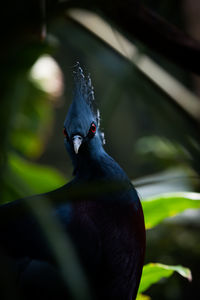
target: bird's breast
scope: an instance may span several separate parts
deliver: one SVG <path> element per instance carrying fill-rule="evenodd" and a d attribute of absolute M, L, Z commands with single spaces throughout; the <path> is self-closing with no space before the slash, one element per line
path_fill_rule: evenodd
<path fill-rule="evenodd" d="M 110 203 L 91 201 L 84 201 L 74 205 L 74 212 L 71 225 L 69 230 L 85 269 L 87 273 L 88 278 L 93 281 L 93 285 L 100 295 L 105 299 L 105 294 L 110 294 L 110 299 L 129 299 L 128 294 L 133 293 L 134 288 L 137 289 L 139 282 L 144 258 L 145 240 L 144 220 L 141 206 L 136 209 L 134 203 L 130 202 L 126 204 L 118 203 Z M 123 297 L 127 294 L 127 298 Z"/>

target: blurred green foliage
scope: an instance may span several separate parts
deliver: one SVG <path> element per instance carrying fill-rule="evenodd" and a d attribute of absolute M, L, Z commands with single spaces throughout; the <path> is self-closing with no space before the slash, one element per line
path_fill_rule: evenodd
<path fill-rule="evenodd" d="M 196 193 L 185 193 L 174 193 L 161 195 L 154 197 L 150 199 L 143 199 L 142 203 L 145 219 L 145 226 L 147 230 L 157 225 L 167 218 L 174 216 L 187 209 L 196 208 L 200 208 L 200 194 Z M 191 282 L 192 278 L 191 271 L 187 268 L 180 266 L 176 266 L 166 265 L 158 263 L 149 263 L 144 266 L 140 285 L 138 293 L 142 293 L 148 289 L 152 285 L 158 282 L 162 279 L 170 276 L 176 271 L 182 276 L 186 278 Z M 143 295 L 138 295 L 137 300 L 142 299 Z"/>
<path fill-rule="evenodd" d="M 35 82 L 31 76 L 31 69 L 35 62 L 45 53 L 51 53 L 55 51 L 54 46 L 47 42 L 39 44 L 34 44 L 18 47 L 16 51 L 8 53 L 9 63 L 4 79 L 5 84 L 2 96 L 1 111 L 2 118 L 1 119 L 2 145 L 0 153 L 1 161 L 0 170 L 1 168 L 1 196 L 0 201 L 3 203 L 34 194 L 46 192 L 62 185 L 66 182 L 66 178 L 58 171 L 49 166 L 42 166 L 34 161 L 45 152 L 46 144 L 52 131 L 54 115 L 52 100 L 52 96 L 44 90 Z"/>
<path fill-rule="evenodd" d="M 46 142 L 51 131 L 52 123 L 53 113 L 51 105 L 49 105 L 48 96 L 45 92 L 38 88 L 29 78 L 23 82 L 19 82 L 18 85 L 24 90 L 21 93 L 21 102 L 18 113 L 14 114 L 14 120 L 13 118 L 14 130 L 12 130 L 10 137 L 12 147 L 27 157 L 32 158 L 37 158 L 43 153 Z"/>
<path fill-rule="evenodd" d="M 164 194 L 152 197 L 152 198 L 142 200 L 142 204 L 145 218 L 145 225 L 146 229 L 149 229 L 155 226 L 161 222 L 166 218 L 172 217 L 182 212 L 187 209 L 199 209 L 200 207 L 200 194 L 196 193 L 178 192 L 176 193 Z"/>
<path fill-rule="evenodd" d="M 30 196 L 34 194 L 44 193 L 51 190 L 55 189 L 60 186 L 64 185 L 66 183 L 66 179 L 56 170 L 50 167 L 44 166 L 31 162 L 30 162 L 13 152 L 8 154 L 8 163 L 6 169 L 6 171 L 3 176 L 3 179 L 5 187 L 2 198 L 3 202 L 13 201 L 13 199 Z"/>
<path fill-rule="evenodd" d="M 182 276 L 186 278 L 191 281 L 192 277 L 191 273 L 189 269 L 181 266 L 171 266 L 158 263 L 149 263 L 143 267 L 143 271 L 140 286 L 138 292 L 141 293 L 147 290 L 151 285 L 156 283 L 162 279 L 170 276 L 175 272 L 179 273 Z"/>

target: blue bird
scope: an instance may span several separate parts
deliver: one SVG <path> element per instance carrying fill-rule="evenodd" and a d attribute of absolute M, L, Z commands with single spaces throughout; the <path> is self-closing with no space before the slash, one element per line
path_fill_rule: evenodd
<path fill-rule="evenodd" d="M 104 135 L 100 129 L 100 112 L 95 106 L 93 87 L 89 76 L 85 76 L 78 63 L 74 72 L 75 84 L 73 100 L 64 123 L 64 144 L 71 158 L 74 168 L 74 177 L 71 182 L 56 190 L 42 195 L 31 197 L 25 201 L 34 201 L 40 197 L 47 197 L 53 205 L 53 214 L 57 217 L 63 228 L 63 232 L 69 236 L 73 244 L 89 284 L 93 300 L 107 299 L 114 300 L 132 300 L 136 298 L 144 261 L 145 245 L 145 232 L 143 212 L 139 198 L 136 191 L 125 173 L 115 160 L 106 153 L 103 146 L 105 142 Z M 30 212 L 22 199 L 0 206 L 0 246 L 1 262 L 4 257 L 8 260 L 14 283 L 19 299 L 72 299 L 55 263 L 51 250 L 42 233 L 35 217 Z"/>

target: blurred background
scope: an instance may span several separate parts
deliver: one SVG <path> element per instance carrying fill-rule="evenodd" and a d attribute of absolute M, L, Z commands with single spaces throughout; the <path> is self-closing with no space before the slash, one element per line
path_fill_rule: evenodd
<path fill-rule="evenodd" d="M 96 100 L 101 113 L 101 127 L 105 134 L 106 141 L 105 150 L 118 161 L 132 180 L 142 198 L 173 191 L 200 191 L 200 151 L 198 102 L 200 93 L 200 77 L 171 62 L 134 37 L 130 37 L 131 45 L 136 53 L 133 58 L 128 55 L 128 46 L 121 43 L 112 22 L 108 23 L 117 46 L 110 47 L 105 41 L 105 30 L 100 31 L 104 42 L 78 23 L 73 14 L 64 9 L 58 13 L 46 15 L 45 1 L 39 1 L 39 19 L 36 6 L 32 12 L 30 21 L 25 9 L 31 10 L 22 1 L 2 9 L 3 16 L 1 27 L 4 33 L 1 44 L 1 110 L 0 114 L 1 148 L 1 204 L 24 196 L 49 191 L 62 185 L 72 178 L 72 166 L 64 147 L 62 130 L 65 117 L 72 98 L 73 80 L 73 67 L 78 60 L 86 73 L 90 73 L 94 87 Z M 198 294 L 200 279 L 199 267 L 200 263 L 200 212 L 191 210 L 168 220 L 161 225 L 147 231 L 147 241 L 146 262 L 159 262 L 169 264 L 181 264 L 190 268 L 193 275 L 193 281 L 189 282 L 175 275 L 167 280 L 163 280 L 149 289 L 148 294 L 155 300 L 189 299 L 193 295 Z M 200 5 L 198 0 L 166 0 L 158 1 L 144 0 L 145 5 L 184 31 L 197 40 L 200 40 Z M 148 63 L 141 72 L 140 60 L 145 58 Z M 158 82 L 165 72 L 164 83 Z M 187 95 L 184 103 L 177 103 L 183 99 Z M 126 55 L 121 55 L 119 51 L 124 51 Z M 95 19 L 93 24 L 99 24 Z M 168 92 L 163 87 L 168 86 Z"/>

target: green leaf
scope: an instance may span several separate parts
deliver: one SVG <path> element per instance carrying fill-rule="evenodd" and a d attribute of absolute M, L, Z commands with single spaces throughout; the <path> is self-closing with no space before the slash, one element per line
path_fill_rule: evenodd
<path fill-rule="evenodd" d="M 66 178 L 56 170 L 50 167 L 44 166 L 30 162 L 11 152 L 8 157 L 8 166 L 7 170 L 4 175 L 3 182 L 4 180 L 4 189 L 7 189 L 4 193 L 3 199 L 0 200 L 3 202 L 14 200 L 17 198 L 26 196 L 30 196 L 34 194 L 38 194 L 50 191 L 59 187 L 63 185 L 67 182 Z"/>
<path fill-rule="evenodd" d="M 182 276 L 186 278 L 191 282 L 192 278 L 191 271 L 187 268 L 177 265 L 179 266 L 171 266 L 158 263 L 149 263 L 143 267 L 143 271 L 141 280 L 138 292 L 140 293 L 145 291 L 153 284 L 157 283 L 160 279 L 169 277 L 175 272 L 179 273 Z"/>
<path fill-rule="evenodd" d="M 174 216 L 182 212 L 187 209 L 199 209 L 200 207 L 200 195 L 199 193 L 187 192 L 177 192 L 175 193 L 163 194 L 152 198 L 146 199 L 142 201 L 143 211 L 144 209 L 145 223 L 146 229 L 149 229 L 155 226 L 160 223 L 160 222 L 166 218 Z"/>
<path fill-rule="evenodd" d="M 150 300 L 152 299 L 148 296 L 143 294 L 138 294 L 136 300 Z"/>

